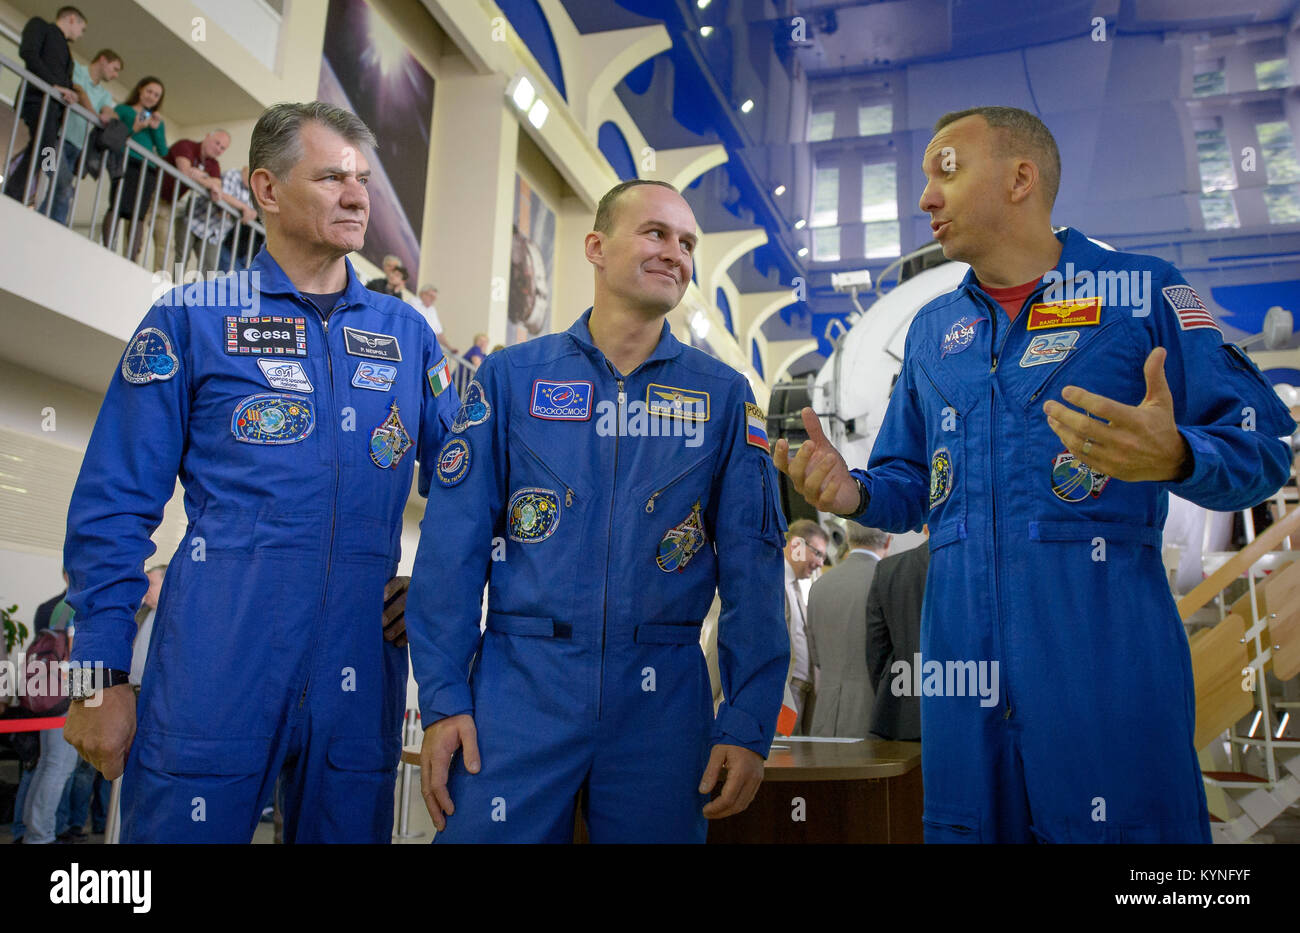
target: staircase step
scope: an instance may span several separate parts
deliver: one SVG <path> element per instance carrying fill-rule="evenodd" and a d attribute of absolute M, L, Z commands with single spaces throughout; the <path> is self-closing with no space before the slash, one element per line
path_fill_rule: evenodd
<path fill-rule="evenodd" d="M 1217 781 L 1224 782 L 1258 783 L 1263 784 L 1268 783 L 1267 779 L 1259 776 L 1243 772 L 1225 771 L 1203 771 L 1203 776 Z"/>

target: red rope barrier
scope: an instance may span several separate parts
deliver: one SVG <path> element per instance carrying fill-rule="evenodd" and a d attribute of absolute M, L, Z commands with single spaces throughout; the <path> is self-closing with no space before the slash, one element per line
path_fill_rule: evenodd
<path fill-rule="evenodd" d="M 66 721 L 66 716 L 16 719 L 0 719 L 0 733 L 11 733 L 46 730 L 63 727 Z"/>

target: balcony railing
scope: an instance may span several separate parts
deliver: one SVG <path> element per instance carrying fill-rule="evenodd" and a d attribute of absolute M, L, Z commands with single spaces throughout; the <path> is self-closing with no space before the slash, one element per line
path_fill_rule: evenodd
<path fill-rule="evenodd" d="M 0 109 L 0 115 L 13 115 L 2 165 L 6 194 L 21 191 L 22 201 L 72 230 L 78 204 L 83 202 L 83 190 L 93 181 L 93 202 L 87 236 L 116 252 L 123 219 L 130 222 L 133 242 L 126 247 L 126 258 L 150 270 L 169 270 L 174 260 L 182 271 L 194 257 L 200 270 L 231 271 L 250 262 L 266 232 L 259 222 L 246 223 L 240 211 L 211 197 L 208 190 L 153 153 L 128 139 L 122 154 L 124 168 L 133 160 L 142 160 L 133 201 L 124 215 L 122 201 L 125 184 L 119 183 L 101 214 L 109 160 L 107 151 L 102 155 L 97 179 L 85 176 L 93 129 L 104 126 L 98 115 L 77 104 L 67 104 L 54 88 L 6 56 L 0 55 L 0 82 L 13 73 L 20 83 L 11 108 Z M 158 218 L 163 178 L 170 175 L 176 187 L 171 221 L 160 256 L 147 254 Z M 75 113 L 90 124 L 70 179 L 66 179 L 65 147 L 69 117 Z M 15 151 L 23 110 L 35 110 L 35 100 L 40 99 L 37 119 L 20 166 L 21 188 L 8 176 L 15 167 Z M 62 185 L 69 199 L 65 217 L 53 217 Z M 220 251 L 227 241 L 230 245 L 222 262 L 208 250 Z M 202 216 L 202 236 L 192 228 L 196 216 Z M 154 181 L 148 203 L 143 203 L 150 175 Z M 183 226 L 177 217 L 183 212 Z"/>

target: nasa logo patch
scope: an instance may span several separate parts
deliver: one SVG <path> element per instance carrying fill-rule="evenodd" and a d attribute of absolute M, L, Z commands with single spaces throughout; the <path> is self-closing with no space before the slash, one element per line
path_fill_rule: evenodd
<path fill-rule="evenodd" d="M 451 432 L 456 433 L 462 433 L 470 427 L 487 422 L 491 414 L 491 406 L 486 399 L 481 385 L 475 380 L 471 380 L 467 387 L 460 407 L 451 426 Z"/>
<path fill-rule="evenodd" d="M 659 544 L 656 562 L 660 569 L 666 573 L 681 572 L 707 540 L 702 521 L 701 505 L 697 499 L 688 518 L 667 530 Z"/>
<path fill-rule="evenodd" d="M 963 316 L 951 325 L 948 331 L 942 339 L 941 358 L 951 354 L 959 353 L 969 347 L 974 341 L 976 324 L 988 319 L 984 317 Z"/>
<path fill-rule="evenodd" d="M 314 412 L 309 399 L 269 394 L 261 394 L 243 398 L 236 407 L 232 416 L 231 432 L 239 442 L 267 445 L 286 445 L 300 442 L 312 433 L 314 426 Z"/>
<path fill-rule="evenodd" d="M 929 507 L 933 509 L 947 499 L 953 487 L 953 468 L 950 453 L 946 447 L 940 447 L 933 453 L 931 465 Z"/>
<path fill-rule="evenodd" d="M 124 353 L 121 365 L 121 374 L 128 383 L 139 385 L 171 379 L 179 369 L 179 361 L 166 334 L 157 328 L 149 327 L 141 330 L 132 338 Z"/>
<path fill-rule="evenodd" d="M 557 494 L 552 490 L 526 486 L 516 491 L 509 500 L 507 510 L 509 539 L 522 543 L 537 543 L 552 535 L 559 523 L 560 508 Z"/>
<path fill-rule="evenodd" d="M 534 417 L 546 420 L 584 421 L 590 419 L 593 383 L 585 381 L 555 381 L 538 379 L 534 383 L 531 397 L 530 414 Z"/>
<path fill-rule="evenodd" d="M 471 460 L 471 447 L 466 439 L 457 437 L 451 439 L 444 445 L 439 454 L 435 472 L 439 481 L 443 486 L 450 487 L 459 484 L 467 475 Z"/>

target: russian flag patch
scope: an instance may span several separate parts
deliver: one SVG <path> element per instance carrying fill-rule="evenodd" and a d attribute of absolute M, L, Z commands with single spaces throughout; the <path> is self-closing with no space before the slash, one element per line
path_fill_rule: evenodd
<path fill-rule="evenodd" d="M 746 443 L 758 447 L 766 452 L 770 451 L 766 428 L 765 411 L 755 404 L 747 402 L 745 406 L 746 420 Z"/>

